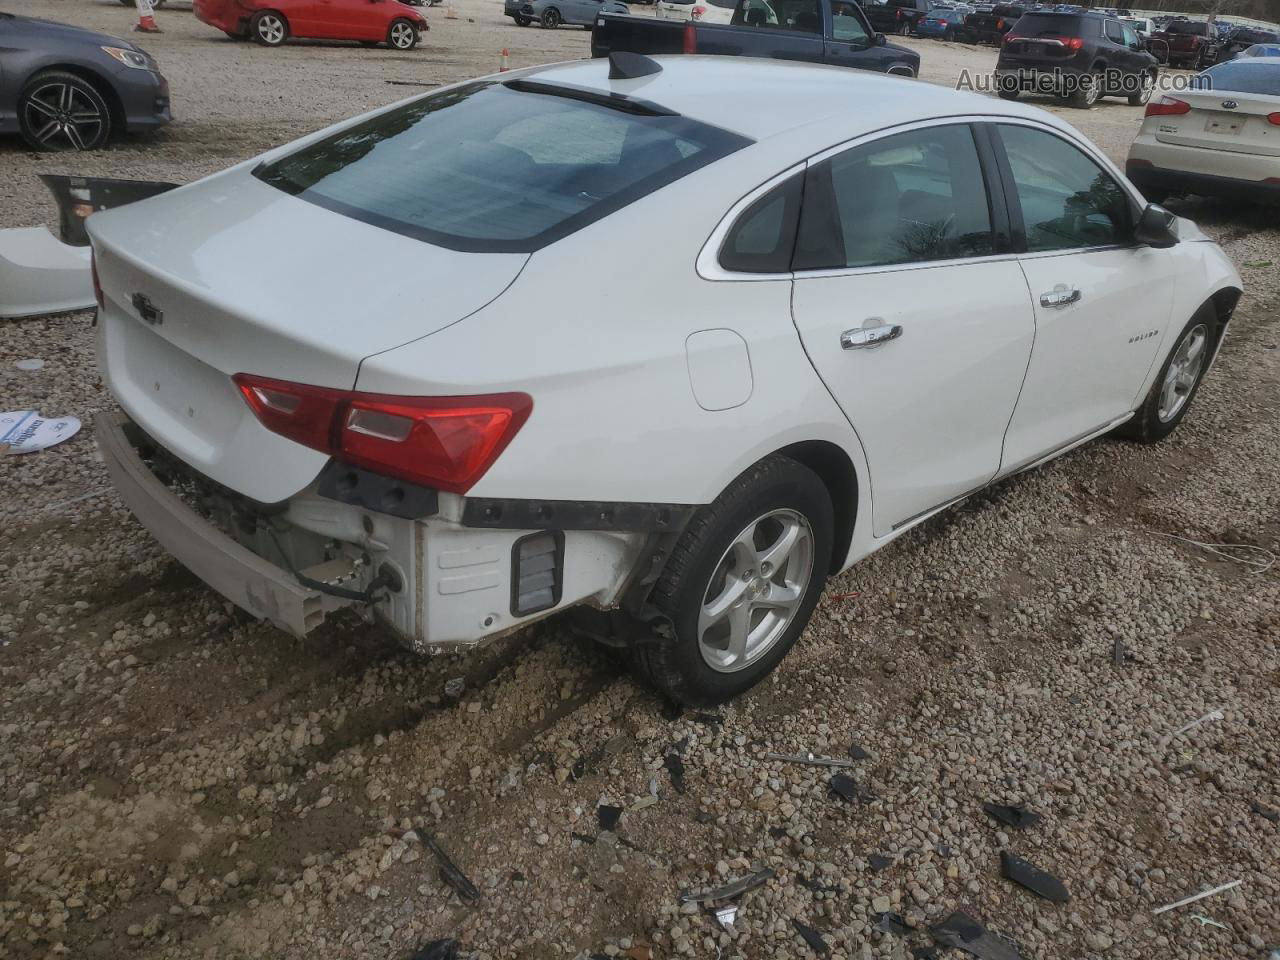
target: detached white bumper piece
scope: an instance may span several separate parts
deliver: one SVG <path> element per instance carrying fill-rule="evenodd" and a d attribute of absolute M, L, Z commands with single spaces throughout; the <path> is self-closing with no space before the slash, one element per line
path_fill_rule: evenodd
<path fill-rule="evenodd" d="M 166 550 L 208 585 L 244 610 L 300 637 L 319 625 L 330 611 L 348 603 L 303 586 L 286 572 L 241 546 L 193 511 L 150 471 L 124 433 L 125 418 L 100 414 L 95 421 L 95 435 L 113 484 L 132 513 Z"/>
<path fill-rule="evenodd" d="M 0 229 L 0 318 L 16 318 L 87 309 L 95 305 L 90 265 L 91 249 L 64 244 L 43 227 Z"/>

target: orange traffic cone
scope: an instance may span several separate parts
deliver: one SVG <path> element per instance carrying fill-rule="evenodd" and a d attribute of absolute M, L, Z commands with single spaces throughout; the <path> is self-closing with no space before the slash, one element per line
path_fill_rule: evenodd
<path fill-rule="evenodd" d="M 154 18 L 151 0 L 135 0 L 136 5 L 139 12 L 139 21 L 134 28 L 134 32 L 155 33 L 162 32 L 156 23 Z"/>
<path fill-rule="evenodd" d="M 455 4 L 450 0 L 447 7 L 446 15 L 446 19 L 458 19 Z"/>
<path fill-rule="evenodd" d="M 509 72 L 509 52 L 507 48 L 502 48 L 500 58 L 499 72 Z"/>

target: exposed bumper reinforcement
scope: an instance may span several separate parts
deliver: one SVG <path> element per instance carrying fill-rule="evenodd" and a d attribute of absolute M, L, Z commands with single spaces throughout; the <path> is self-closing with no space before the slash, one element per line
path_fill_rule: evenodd
<path fill-rule="evenodd" d="M 350 603 L 302 586 L 288 573 L 240 545 L 193 511 L 150 471 L 125 433 L 126 417 L 101 413 L 95 420 L 95 436 L 115 488 L 137 519 L 164 548 L 200 579 L 242 609 L 300 637 L 319 626 L 328 613 Z"/>

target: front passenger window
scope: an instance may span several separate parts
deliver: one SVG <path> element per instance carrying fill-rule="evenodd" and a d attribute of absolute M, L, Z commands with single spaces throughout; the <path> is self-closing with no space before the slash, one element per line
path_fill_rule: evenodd
<path fill-rule="evenodd" d="M 1128 242 L 1132 231 L 1132 209 L 1128 195 L 1114 178 L 1078 148 L 1056 135 L 1028 127 L 1001 124 L 999 130 L 1015 184 L 1026 233 L 1027 250 L 1031 252 L 1122 244 Z"/>
<path fill-rule="evenodd" d="M 838 0 L 832 4 L 833 24 L 833 40 L 866 47 L 870 45 L 871 41 L 860 17 L 856 4 L 842 0 Z"/>

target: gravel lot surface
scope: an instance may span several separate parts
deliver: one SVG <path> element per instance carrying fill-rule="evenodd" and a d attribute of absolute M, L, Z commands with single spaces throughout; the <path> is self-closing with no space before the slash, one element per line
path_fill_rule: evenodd
<path fill-rule="evenodd" d="M 925 957 L 926 926 L 960 908 L 1018 943 L 1025 958 L 1263 959 L 1280 938 L 1280 567 L 1260 574 L 1162 534 L 1280 549 L 1280 214 L 1242 205 L 1181 203 L 1240 263 L 1248 288 L 1222 356 L 1178 434 L 1155 448 L 1104 440 L 974 498 L 833 581 L 807 633 L 770 682 L 716 714 L 674 714 L 607 653 L 571 639 L 552 622 L 471 655 L 415 659 L 357 620 L 333 622 L 304 644 L 231 610 L 155 546 L 110 491 L 88 432 L 44 453 L 4 461 L 0 592 L 0 957 L 403 958 L 435 937 L 458 936 L 468 957 L 810 957 L 793 920 L 819 932 L 835 957 Z M 37 171 L 190 180 L 347 115 L 415 92 L 392 82 L 435 84 L 492 71 L 505 45 L 514 66 L 586 55 L 586 31 L 517 29 L 493 0 L 458 0 L 458 20 L 433 8 L 426 44 L 408 55 L 347 45 L 296 44 L 276 51 L 227 40 L 174 5 L 158 12 L 164 35 L 144 38 L 171 80 L 178 122 L 161 135 L 81 157 L 37 157 L 0 142 L 0 227 L 54 223 Z M 111 406 L 93 368 L 88 314 L 0 324 L 0 382 L 7 407 L 84 417 Z M 0 0 L 0 8 L 126 33 L 132 12 L 103 0 Z M 777 875 L 742 898 L 733 930 L 677 896 L 766 868 Z M 1069 118 L 1121 161 L 1141 111 L 1109 100 Z M 832 770 L 766 759 L 765 753 L 847 756 L 852 743 L 868 754 L 851 769 L 864 799 L 849 804 L 828 789 Z M 992 51 L 908 40 L 924 53 L 927 80 L 953 83 L 960 68 L 989 69 Z M 1072 900 L 1052 904 L 1000 877 L 1003 850 L 1061 877 Z M 444 884 L 423 839 L 429 831 L 481 891 L 470 906 Z M 983 801 L 1030 806 L 1044 820 L 1018 832 L 983 815 Z M 1155 907 L 1236 879 L 1236 889 L 1155 917 Z M 600 829 L 599 803 L 626 808 L 612 831 Z M 901 914 L 906 935 L 874 929 L 882 912 Z M 1174 731 L 1220 706 L 1223 714 L 1177 736 Z M 13 368 L 21 356 L 47 360 L 36 373 Z M 672 780 L 670 754 L 683 758 L 683 790 Z"/>

